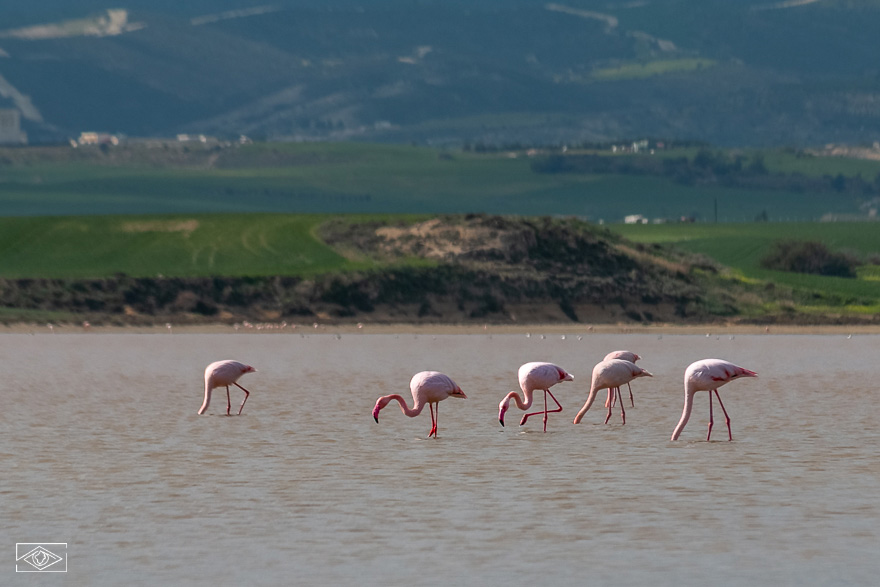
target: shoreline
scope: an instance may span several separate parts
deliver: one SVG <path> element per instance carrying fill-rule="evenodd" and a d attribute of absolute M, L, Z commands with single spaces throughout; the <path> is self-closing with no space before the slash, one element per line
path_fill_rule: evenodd
<path fill-rule="evenodd" d="M 265 322 L 249 324 L 195 324 L 140 326 L 87 326 L 68 324 L 43 325 L 30 323 L 13 323 L 0 325 L 0 334 L 154 334 L 158 335 L 189 334 L 263 334 L 267 335 L 374 334 L 492 335 L 529 334 L 587 335 L 596 334 L 740 335 L 880 335 L 880 325 L 767 325 L 719 324 L 715 323 L 691 325 L 657 324 L 648 325 L 618 324 L 576 324 L 554 323 L 516 324 L 421 324 L 405 323 L 383 324 L 323 324 L 319 323 L 295 324 Z"/>

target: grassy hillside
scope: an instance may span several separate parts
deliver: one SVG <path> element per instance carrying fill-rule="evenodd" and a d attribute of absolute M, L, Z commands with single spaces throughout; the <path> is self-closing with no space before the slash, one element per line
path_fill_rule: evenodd
<path fill-rule="evenodd" d="M 580 0 L 558 3 L 541 0 L 442 2 L 323 0 L 279 0 L 275 2 L 131 0 L 117 9 L 118 26 L 83 27 L 112 17 L 102 2 L 50 0 L 19 4 L 5 11 L 0 26 L 1 74 L 9 85 L 0 96 L 0 107 L 16 107 L 27 113 L 23 124 L 32 140 L 61 140 L 85 130 L 119 132 L 133 136 L 172 136 L 178 132 L 202 132 L 233 139 L 239 134 L 285 140 L 362 140 L 401 143 L 461 145 L 465 141 L 542 143 L 616 139 L 645 135 L 698 139 L 723 145 L 816 145 L 830 142 L 869 143 L 876 140 L 880 86 L 875 56 L 880 48 L 880 6 L 872 0 L 789 3 L 764 0 L 654 0 L 647 2 Z"/>
<path fill-rule="evenodd" d="M 726 319 L 823 321 L 880 315 L 880 270 L 871 264 L 861 268 L 857 280 L 762 270 L 758 262 L 777 239 L 812 239 L 868 257 L 880 250 L 880 236 L 873 223 L 613 225 L 606 229 L 571 219 L 459 216 L 423 221 L 428 217 L 392 215 L 191 214 L 0 218 L 0 307 L 0 319 L 51 319 L 52 312 L 96 313 L 95 317 L 133 314 L 138 322 L 181 314 L 203 320 L 226 317 L 306 315 L 355 316 L 382 306 L 385 319 L 445 321 L 490 316 L 494 319 L 577 320 L 685 321 Z M 719 273 L 715 263 L 690 253 L 703 253 L 733 268 L 733 274 Z"/>
<path fill-rule="evenodd" d="M 319 235 L 334 248 L 314 240 L 316 223 L 328 218 L 245 215 L 224 217 L 60 219 L 44 219 L 43 250 L 29 245 L 25 237 L 39 227 L 34 224 L 10 239 L 17 248 L 6 257 L 33 250 L 29 265 L 43 268 L 51 278 L 0 279 L 0 320 L 43 319 L 51 313 L 68 312 L 67 319 L 122 323 L 299 319 L 358 319 L 378 321 L 463 322 L 474 320 L 499 322 L 610 321 L 704 321 L 736 313 L 738 301 L 728 292 L 701 288 L 706 278 L 692 273 L 687 255 L 635 249 L 606 231 L 573 219 L 462 216 L 435 218 L 413 224 L 416 218 L 344 217 L 322 225 Z M 109 270 L 125 271 L 126 275 L 94 277 Z M 76 256 L 58 251 L 64 247 L 77 247 Z M 154 265 L 144 258 L 145 252 L 160 262 Z M 232 247 L 221 247 L 219 239 L 231 240 Z M 699 260 L 699 266 L 712 271 L 712 265 Z M 184 270 L 186 277 L 165 275 Z M 344 262 L 342 254 L 357 260 Z"/>

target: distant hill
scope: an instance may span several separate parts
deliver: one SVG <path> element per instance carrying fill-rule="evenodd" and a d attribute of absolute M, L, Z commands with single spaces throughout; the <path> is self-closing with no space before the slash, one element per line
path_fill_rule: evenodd
<path fill-rule="evenodd" d="M 625 0 L 415 2 L 399 0 L 349 1 L 207 1 L 133 0 L 118 8 L 90 0 L 45 0 L 4 10 L 0 40 L 0 106 L 20 109 L 25 130 L 32 141 L 59 141 L 88 129 L 145 137 L 195 131 L 221 137 L 249 136 L 280 140 L 359 140 L 440 144 L 582 142 L 651 136 L 700 140 L 720 145 L 814 145 L 832 142 L 871 143 L 880 139 L 880 1 L 874 0 Z"/>

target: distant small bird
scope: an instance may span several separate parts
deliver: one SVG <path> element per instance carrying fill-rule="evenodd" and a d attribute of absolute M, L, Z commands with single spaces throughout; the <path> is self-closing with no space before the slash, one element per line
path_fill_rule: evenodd
<path fill-rule="evenodd" d="M 554 364 L 542 362 L 531 362 L 520 366 L 518 373 L 518 378 L 525 401 L 521 400 L 516 391 L 510 391 L 499 404 L 499 422 L 504 427 L 504 416 L 509 406 L 509 402 L 512 398 L 520 410 L 528 410 L 533 404 L 533 392 L 537 390 L 544 390 L 544 411 L 524 414 L 519 425 L 523 426 L 531 415 L 543 414 L 543 429 L 545 433 L 549 413 L 562 411 L 562 407 L 550 391 L 549 388 L 560 382 L 573 380 L 574 376 Z M 557 409 L 547 410 L 547 397 L 548 393 L 557 405 Z"/>
<path fill-rule="evenodd" d="M 253 367 L 234 360 L 224 360 L 212 363 L 207 366 L 205 370 L 205 391 L 204 402 L 198 412 L 199 415 L 203 414 L 209 406 L 211 398 L 211 393 L 214 388 L 222 387 L 226 387 L 227 395 L 227 415 L 230 415 L 231 407 L 231 400 L 229 394 L 229 385 L 235 385 L 245 392 L 245 396 L 238 413 L 240 415 L 250 392 L 236 382 L 242 375 L 257 371 Z"/>
<path fill-rule="evenodd" d="M 675 441 L 680 435 L 689 419 L 692 410 L 694 394 L 699 391 L 709 391 L 710 404 L 709 409 L 710 420 L 708 426 L 707 443 L 710 438 L 713 425 L 712 393 L 714 392 L 721 406 L 725 416 L 729 434 L 729 440 L 733 440 L 730 425 L 730 419 L 718 393 L 718 388 L 733 380 L 743 377 L 757 377 L 757 373 L 720 359 L 705 359 L 693 363 L 687 368 L 684 375 L 685 401 L 682 416 L 672 435 L 671 440 Z"/>
<path fill-rule="evenodd" d="M 378 398 L 372 412 L 372 415 L 377 424 L 379 412 L 394 399 L 398 402 L 403 413 L 409 417 L 415 417 L 419 415 L 425 406 L 429 405 L 432 421 L 432 427 L 428 437 L 437 437 L 439 414 L 439 402 L 449 397 L 455 397 L 463 399 L 467 399 L 466 395 L 456 383 L 449 377 L 441 373 L 433 371 L 423 371 L 414 375 L 410 383 L 410 388 L 414 403 L 413 408 L 409 408 L 400 394 L 393 394 Z M 437 404 L 437 413 L 435 418 L 434 409 L 434 404 Z"/>
<path fill-rule="evenodd" d="M 578 424 L 589 409 L 594 401 L 599 390 L 608 388 L 612 394 L 616 391 L 619 396 L 620 386 L 638 377 L 652 377 L 652 374 L 637 366 L 632 362 L 619 359 L 610 359 L 598 363 L 593 369 L 588 399 L 574 419 L 574 424 Z M 605 421 L 606 425 L 611 416 L 612 409 L 610 400 L 607 404 L 608 410 Z M 621 408 L 623 424 L 625 424 L 625 410 L 621 399 Z"/>
<path fill-rule="evenodd" d="M 642 357 L 630 351 L 624 350 L 617 350 L 619 351 L 614 351 L 605 356 L 603 360 L 618 359 L 628 361 L 634 363 Z M 629 381 L 627 384 L 631 401 L 631 406 L 634 407 L 634 399 Z M 614 397 L 609 387 L 609 399 L 612 405 L 614 404 Z"/>

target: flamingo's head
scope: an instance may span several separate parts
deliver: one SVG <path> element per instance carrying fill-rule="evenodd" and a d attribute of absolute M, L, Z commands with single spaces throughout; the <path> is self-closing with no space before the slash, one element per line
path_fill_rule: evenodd
<path fill-rule="evenodd" d="M 255 372 L 258 371 L 253 367 L 248 365 L 244 365 L 241 369 L 242 373 L 243 374 Z"/>
<path fill-rule="evenodd" d="M 506 402 L 502 402 L 502 403 L 499 407 L 499 414 L 498 418 L 500 423 L 503 428 L 504 425 L 504 416 L 508 408 L 508 404 Z"/>
<path fill-rule="evenodd" d="M 635 371 L 637 370 L 639 372 L 633 374 L 635 378 L 642 377 L 653 377 L 653 375 L 649 372 L 644 369 L 639 368 L 637 367 Z"/>
<path fill-rule="evenodd" d="M 376 403 L 372 411 L 372 415 L 377 424 L 378 422 L 378 417 L 380 410 L 387 406 L 392 400 L 394 396 L 385 396 L 378 398 Z"/>
<path fill-rule="evenodd" d="M 456 386 L 453 390 L 449 392 L 449 397 L 454 397 L 463 399 L 467 399 L 467 397 L 460 387 Z"/>
<path fill-rule="evenodd" d="M 561 368 L 557 368 L 560 382 L 565 381 L 572 381 L 575 377 Z"/>

